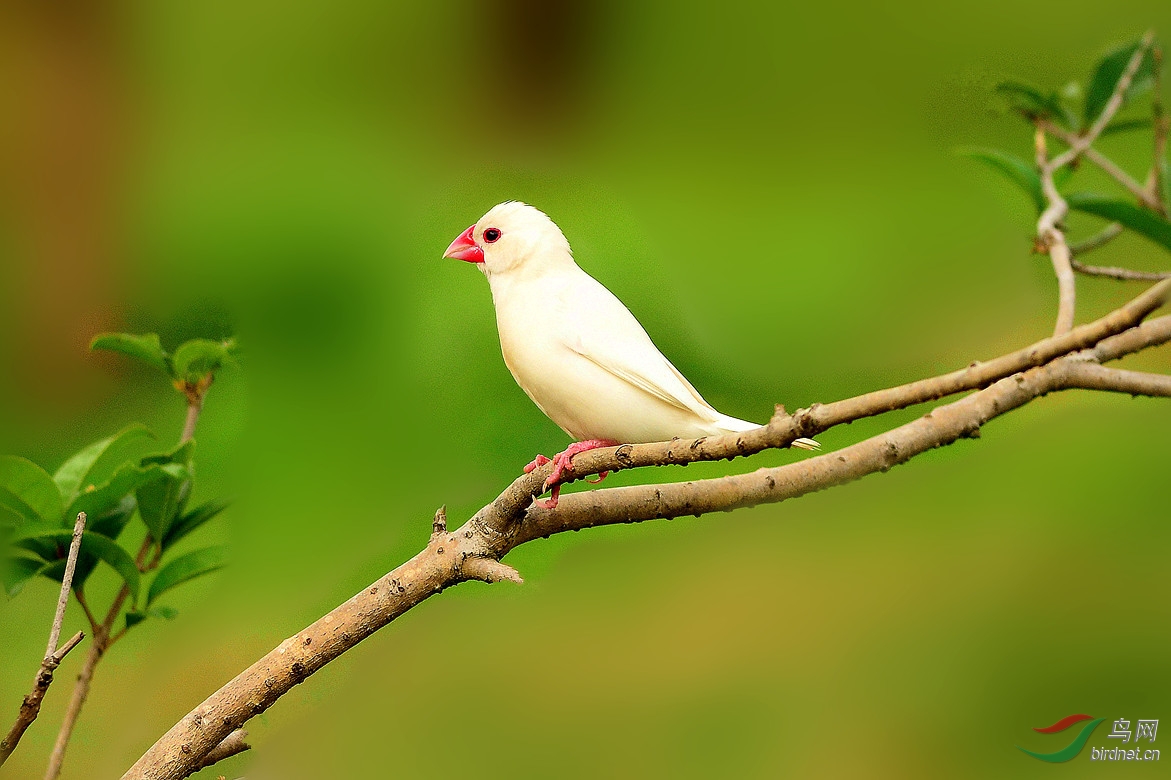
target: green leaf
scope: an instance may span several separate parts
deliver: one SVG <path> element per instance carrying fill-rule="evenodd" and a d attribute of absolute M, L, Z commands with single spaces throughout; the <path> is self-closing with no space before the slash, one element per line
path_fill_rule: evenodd
<path fill-rule="evenodd" d="M 157 617 L 172 621 L 178 614 L 178 610 L 172 607 L 166 606 L 157 606 L 149 609 L 148 614 L 153 617 Z"/>
<path fill-rule="evenodd" d="M 24 525 L 10 541 L 13 546 L 33 553 L 45 561 L 52 561 L 57 559 L 61 553 L 58 545 L 55 541 L 39 538 L 40 535 L 63 530 L 59 524 L 52 524 L 38 521 Z"/>
<path fill-rule="evenodd" d="M 133 424 L 113 435 L 91 444 L 78 452 L 65 461 L 53 476 L 61 495 L 68 501 L 72 501 L 83 486 L 90 484 L 98 461 L 113 448 L 139 437 L 149 437 L 153 435 L 141 424 Z"/>
<path fill-rule="evenodd" d="M 78 569 L 81 569 L 80 554 L 89 555 L 108 564 L 118 573 L 129 588 L 136 600 L 139 588 L 139 572 L 130 554 L 111 539 L 91 531 L 84 531 L 82 537 L 80 547 Z M 72 530 L 61 530 L 40 532 L 34 536 L 24 536 L 13 543 L 20 544 L 25 541 L 36 541 L 55 545 L 58 554 L 57 558 L 63 565 L 72 537 Z M 50 565 L 45 571 L 59 581 L 63 571 L 63 566 L 58 567 L 59 571 Z M 78 587 L 84 583 L 85 577 L 79 576 L 79 572 L 75 572 L 73 587 Z"/>
<path fill-rule="evenodd" d="M 169 376 L 174 376 L 169 355 L 162 349 L 158 334 L 152 333 L 138 335 L 122 333 L 104 333 L 96 336 L 91 342 L 90 350 L 105 350 L 119 352 L 141 361 L 161 371 Z"/>
<path fill-rule="evenodd" d="M 162 540 L 178 512 L 181 499 L 185 496 L 188 472 L 184 469 L 177 475 L 170 474 L 149 482 L 138 489 L 137 498 L 139 512 L 153 539 Z M 183 469 L 177 464 L 167 464 L 159 469 Z"/>
<path fill-rule="evenodd" d="M 142 459 L 143 466 L 156 465 L 164 471 L 165 475 L 140 487 L 137 492 L 139 512 L 153 539 L 162 540 L 176 518 L 183 509 L 191 489 L 190 467 L 195 447 L 195 441 L 187 441 L 169 452 L 147 456 Z"/>
<path fill-rule="evenodd" d="M 1071 193 L 1065 196 L 1070 209 L 1095 215 L 1111 221 L 1116 221 L 1171 251 L 1171 222 L 1126 200 L 1094 193 Z"/>
<path fill-rule="evenodd" d="M 64 509 L 62 495 L 57 485 L 44 469 L 29 460 L 13 456 L 0 456 L 0 503 L 27 520 L 41 520 L 49 522 L 60 522 Z"/>
<path fill-rule="evenodd" d="M 1052 93 L 1045 94 L 1035 86 L 1022 82 L 1010 80 L 997 84 L 996 92 L 1007 100 L 1010 107 L 1031 121 L 1038 119 L 1050 119 L 1072 130 L 1077 130 L 1079 125 L 1077 118 L 1064 104 L 1058 94 Z"/>
<path fill-rule="evenodd" d="M 1153 128 L 1153 119 L 1149 118 L 1142 118 L 1123 120 L 1115 120 L 1109 123 L 1103 130 L 1100 137 L 1126 132 L 1139 129 Z"/>
<path fill-rule="evenodd" d="M 39 561 L 23 557 L 15 557 L 0 562 L 0 580 L 8 597 L 13 598 L 21 592 L 27 581 L 38 575 L 46 565 L 43 561 Z"/>
<path fill-rule="evenodd" d="M 181 444 L 169 452 L 145 455 L 141 460 L 141 465 L 145 466 L 153 464 L 161 465 L 174 463 L 189 467 L 193 459 L 196 444 L 194 439 Z"/>
<path fill-rule="evenodd" d="M 183 344 L 175 351 L 173 362 L 176 377 L 194 383 L 209 373 L 215 372 L 226 362 L 230 361 L 235 349 L 235 341 L 230 339 L 222 342 L 203 339 L 193 339 Z"/>
<path fill-rule="evenodd" d="M 84 491 L 77 496 L 66 511 L 66 518 L 76 517 L 76 512 L 83 511 L 92 516 L 99 516 L 119 505 L 125 496 L 135 493 L 142 486 L 167 475 L 186 475 L 186 468 L 176 464 L 162 466 L 154 464 L 143 467 L 136 464 L 126 464 L 118 469 L 110 480 L 91 491 Z"/>
<path fill-rule="evenodd" d="M 117 539 L 131 520 L 137 505 L 135 497 L 127 495 L 121 500 L 118 505 L 96 518 L 87 520 L 88 529 L 113 539 Z"/>
<path fill-rule="evenodd" d="M 147 619 L 147 615 L 143 613 L 132 610 L 126 612 L 125 617 L 125 625 L 127 629 L 132 628 Z"/>
<path fill-rule="evenodd" d="M 174 559 L 160 570 L 152 582 L 147 597 L 148 606 L 157 598 L 168 590 L 182 583 L 221 568 L 226 564 L 226 554 L 224 546 L 213 546 L 192 552 Z"/>
<path fill-rule="evenodd" d="M 956 150 L 957 154 L 981 161 L 1006 177 L 1030 196 L 1038 213 L 1046 207 L 1040 177 L 1034 165 L 1015 155 L 1000 150 L 985 148 L 968 147 Z"/>
<path fill-rule="evenodd" d="M 168 530 L 164 536 L 163 545 L 164 549 L 168 548 L 219 514 L 231 504 L 227 500 L 213 500 L 202 505 L 181 516 Z"/>
<path fill-rule="evenodd" d="M 1097 65 L 1087 89 L 1084 107 L 1084 116 L 1087 126 L 1097 119 L 1107 104 L 1118 82 L 1131 58 L 1141 45 L 1136 41 L 1113 50 L 1104 56 Z M 1149 49 L 1124 95 L 1124 103 L 1137 97 L 1152 87 L 1154 76 L 1154 64 Z"/>

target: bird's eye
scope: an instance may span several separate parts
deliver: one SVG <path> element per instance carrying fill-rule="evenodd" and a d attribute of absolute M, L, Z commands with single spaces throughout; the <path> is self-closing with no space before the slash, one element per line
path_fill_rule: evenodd
<path fill-rule="evenodd" d="M 489 228 L 484 231 L 483 236 L 486 242 L 493 243 L 501 237 L 501 230 L 494 228 Z"/>

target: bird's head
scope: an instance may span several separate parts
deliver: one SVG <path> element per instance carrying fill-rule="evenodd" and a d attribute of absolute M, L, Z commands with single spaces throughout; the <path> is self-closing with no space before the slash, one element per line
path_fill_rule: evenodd
<path fill-rule="evenodd" d="M 551 219 L 538 209 L 518 201 L 508 201 L 494 207 L 453 241 L 445 251 L 444 256 L 478 264 L 488 277 L 522 270 L 539 272 L 556 265 L 573 262 L 569 245 L 561 231 Z"/>

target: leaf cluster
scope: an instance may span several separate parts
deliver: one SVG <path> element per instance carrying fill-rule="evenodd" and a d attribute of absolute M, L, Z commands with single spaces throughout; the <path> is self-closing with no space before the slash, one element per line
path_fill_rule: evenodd
<path fill-rule="evenodd" d="M 1083 134 L 1102 115 L 1128 63 L 1143 44 L 1138 40 L 1109 51 L 1096 64 L 1085 84 L 1072 82 L 1059 90 L 1045 90 L 1021 81 L 1004 81 L 995 89 L 1012 111 L 1033 124 L 1049 123 L 1078 135 Z M 1066 187 L 1074 171 L 1076 160 L 1054 172 L 1054 183 L 1071 210 L 1093 215 L 1116 223 L 1171 251 L 1171 221 L 1132 199 L 1101 192 L 1067 191 Z M 1040 174 L 1034 162 L 1000 149 L 971 147 L 958 150 L 958 154 L 977 160 L 991 168 L 1028 196 L 1038 214 L 1046 208 Z M 1161 64 L 1156 45 L 1146 50 L 1137 71 L 1123 95 L 1124 106 L 1151 92 L 1158 83 Z M 1102 131 L 1102 136 L 1152 128 L 1162 109 L 1156 94 L 1151 117 L 1114 118 Z M 1158 179 L 1166 184 L 1166 160 L 1161 160 L 1162 174 Z M 1168 193 L 1159 193 L 1161 202 L 1168 203 Z"/>
<path fill-rule="evenodd" d="M 189 508 L 194 479 L 195 440 L 186 441 L 168 450 L 135 457 L 124 455 L 136 444 L 153 437 L 145 427 L 135 423 L 72 454 L 52 474 L 29 459 L 8 455 L 0 456 L 0 509 L 0 580 L 8 597 L 16 597 L 31 578 L 42 576 L 61 582 L 77 513 L 87 513 L 87 525 L 81 539 L 72 589 L 79 596 L 100 562 L 109 566 L 125 584 L 131 598 L 125 626 L 133 627 L 149 616 L 174 617 L 174 610 L 155 604 L 169 590 L 225 565 L 226 555 L 223 546 L 211 546 L 176 556 L 169 556 L 177 544 L 221 513 L 229 504 L 219 499 Z M 162 350 L 157 335 L 104 334 L 94 339 L 93 348 L 122 352 L 163 371 L 179 385 L 190 381 L 209 383 L 213 373 L 233 357 L 235 342 L 189 341 L 170 355 Z M 136 521 L 141 523 L 155 557 L 148 563 L 125 546 L 125 530 Z M 161 563 L 147 585 L 143 577 Z"/>
<path fill-rule="evenodd" d="M 177 384 L 196 384 L 225 365 L 233 362 L 239 351 L 237 342 L 233 339 L 219 341 L 204 339 L 192 339 L 182 344 L 171 353 L 164 350 L 157 334 L 102 333 L 93 338 L 90 345 L 91 350 L 104 350 L 122 353 L 158 370 L 170 378 Z"/>

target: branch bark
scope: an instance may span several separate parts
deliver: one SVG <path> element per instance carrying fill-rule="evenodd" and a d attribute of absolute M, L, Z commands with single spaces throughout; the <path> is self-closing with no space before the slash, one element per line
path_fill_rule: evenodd
<path fill-rule="evenodd" d="M 533 505 L 552 466 L 547 465 L 522 476 L 457 530 L 448 532 L 445 511 L 437 512 L 426 548 L 322 618 L 280 644 L 196 707 L 152 746 L 123 778 L 185 778 L 229 735 L 319 669 L 427 598 L 468 579 L 513 579 L 499 559 L 516 546 L 555 533 L 608 524 L 703 513 L 784 500 L 886 470 L 933 448 L 978 435 L 983 424 L 1050 392 L 1096 383 L 1104 388 L 1110 383 L 1082 368 L 1171 340 L 1171 316 L 1138 324 L 1167 300 L 1171 280 L 1158 284 L 1108 316 L 1004 356 L 941 376 L 787 414 L 780 408 L 768 425 L 748 432 L 690 440 L 604 448 L 581 454 L 573 463 L 576 479 L 605 470 L 722 459 L 789 445 L 798 436 L 809 436 L 846 422 L 979 387 L 976 393 L 931 411 L 915 421 L 843 449 L 784 466 L 738 475 L 690 482 L 597 490 L 565 496 L 554 511 Z M 1139 387 L 1136 379 L 1119 377 L 1112 389 L 1129 392 Z"/>
<path fill-rule="evenodd" d="M 44 697 L 53 679 L 53 674 L 64 658 L 85 636 L 80 631 L 63 645 L 58 643 L 75 571 L 81 541 L 87 519 L 86 513 L 82 512 L 77 516 L 68 554 L 59 597 L 44 657 L 34 679 L 32 691 L 24 698 L 16 721 L 6 737 L 0 743 L 0 767 L 6 762 L 27 729 L 37 717 Z"/>

